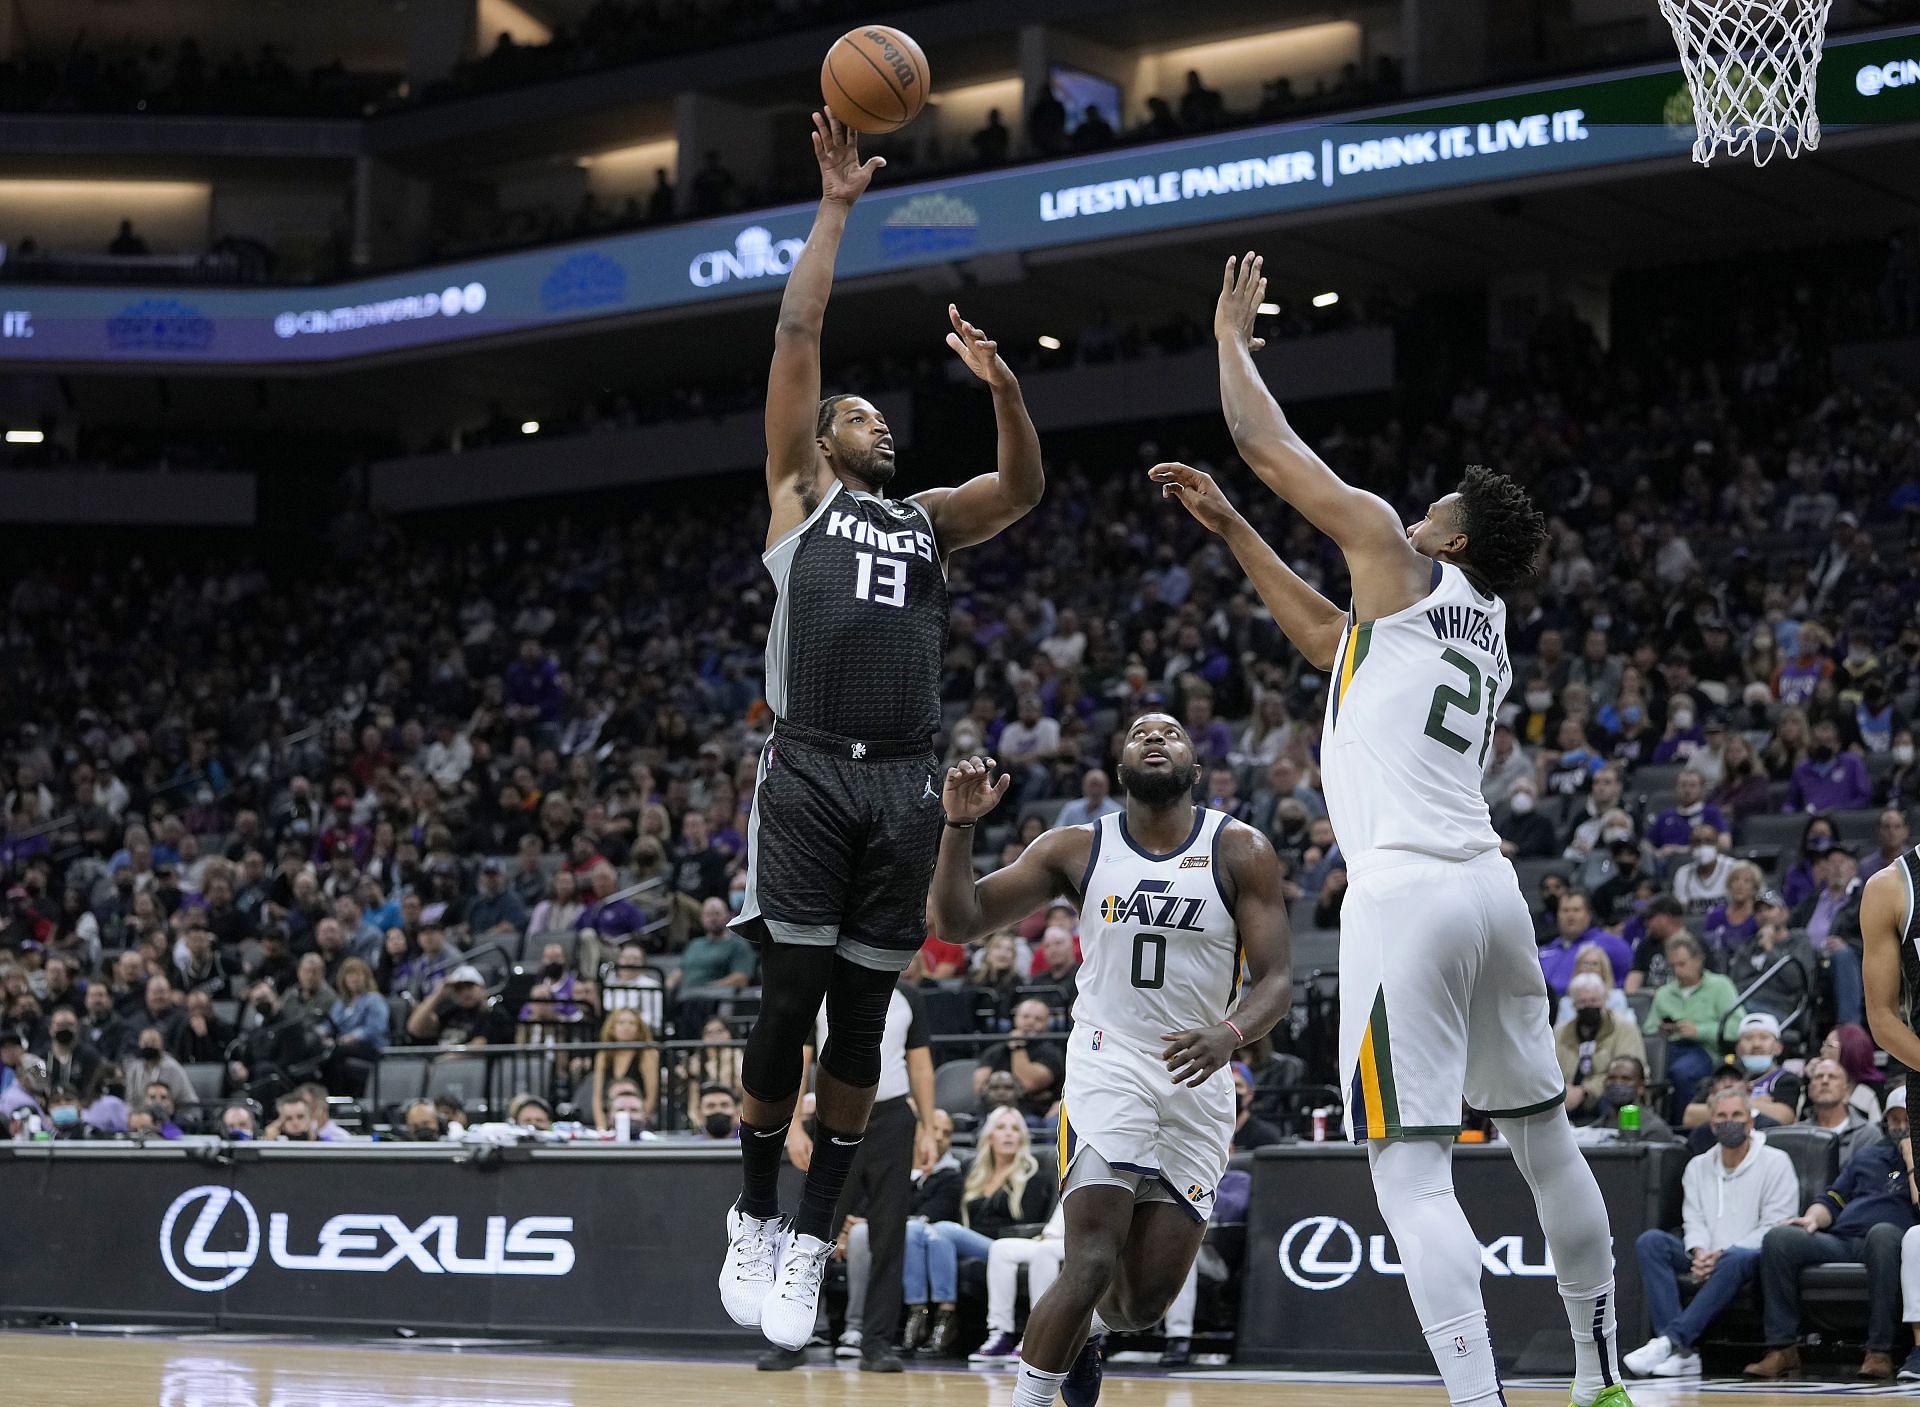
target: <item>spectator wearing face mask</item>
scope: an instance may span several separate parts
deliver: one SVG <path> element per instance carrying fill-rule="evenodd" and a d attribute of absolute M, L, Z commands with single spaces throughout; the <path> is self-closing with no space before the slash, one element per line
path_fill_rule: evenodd
<path fill-rule="evenodd" d="M 1798 1179 L 1788 1154 L 1766 1146 L 1765 1134 L 1755 1128 L 1752 1104 L 1744 1089 L 1732 1085 L 1713 1096 L 1708 1120 L 1715 1146 L 1689 1160 L 1683 1175 L 1683 1234 L 1656 1228 L 1642 1233 L 1635 1247 L 1655 1336 L 1639 1349 L 1622 1357 L 1623 1367 L 1642 1376 L 1678 1377 L 1699 1375 L 1701 1368 L 1697 1347 L 1705 1332 L 1760 1269 L 1762 1244 L 1769 1229 L 1793 1216 L 1798 1200 Z M 1682 1277 L 1694 1277 L 1700 1288 L 1683 1311 L 1678 1293 Z"/>
<path fill-rule="evenodd" d="M 49 1044 L 44 1057 L 49 1087 L 71 1089 L 78 1094 L 82 1103 L 90 1102 L 97 1089 L 99 1079 L 108 1066 L 99 1052 L 81 1039 L 79 1019 L 71 1008 L 61 1007 L 55 1009 L 50 1022 Z"/>
<path fill-rule="evenodd" d="M 253 1108 L 247 1104 L 228 1105 L 221 1113 L 221 1135 L 231 1141 L 253 1141 L 259 1137 L 257 1122 Z"/>
<path fill-rule="evenodd" d="M 1501 842 L 1501 853 L 1510 858 L 1544 858 L 1554 855 L 1558 847 L 1554 824 L 1537 809 L 1538 800 L 1535 784 L 1529 779 L 1515 785 L 1509 797 L 1505 813 L 1494 827 Z"/>
<path fill-rule="evenodd" d="M 1678 1135 L 1656 1107 L 1649 1103 L 1644 1060 L 1622 1053 L 1607 1064 L 1600 1098 L 1595 1108 L 1592 1126 L 1595 1130 L 1620 1134 L 1620 1111 L 1631 1106 L 1638 1110 L 1639 1129 L 1636 1137 L 1641 1141 L 1677 1141 Z"/>
<path fill-rule="evenodd" d="M 1678 694 L 1671 701 L 1665 730 L 1650 759 L 1656 766 L 1686 761 L 1704 746 L 1704 733 L 1699 721 L 1695 700 L 1690 694 Z"/>
<path fill-rule="evenodd" d="M 1749 1012 L 1741 1021 L 1728 1063 L 1748 1089 L 1753 1113 L 1776 1124 L 1793 1123 L 1803 1090 L 1802 1077 L 1782 1062 L 1784 1052 L 1779 1021 L 1768 1012 Z M 1683 1114 L 1683 1125 L 1692 1131 L 1710 1120 L 1710 1105 L 1719 1088 L 1719 1069 L 1697 1089 Z"/>
<path fill-rule="evenodd" d="M 700 1091 L 700 1129 L 706 1139 L 712 1141 L 737 1140 L 739 1133 L 738 1104 L 732 1089 L 717 1085 L 706 1085 Z"/>
<path fill-rule="evenodd" d="M 1812 742 L 1807 755 L 1793 770 L 1787 797 L 1782 807 L 1782 811 L 1813 813 L 1865 808 L 1872 803 L 1872 786 L 1865 764 L 1856 752 L 1840 749 L 1839 730 L 1832 721 L 1821 721 L 1813 726 Z"/>
<path fill-rule="evenodd" d="M 1491 811 L 1509 799 L 1514 788 L 1523 781 L 1533 783 L 1536 778 L 1536 769 L 1525 749 L 1520 746 L 1513 727 L 1506 723 L 1497 723 L 1481 783 L 1482 796 Z"/>
<path fill-rule="evenodd" d="M 198 1103 L 198 1098 L 183 1066 L 167 1052 L 163 1035 L 159 1028 L 150 1026 L 139 1034 L 135 1051 L 124 1063 L 122 1073 L 128 1091 L 144 1093 L 150 1083 L 159 1083 L 167 1087 L 175 1108 Z"/>
<path fill-rule="evenodd" d="M 86 1136 L 86 1129 L 82 1123 L 79 1095 L 71 1087 L 51 1086 L 45 1100 L 47 1121 L 56 1140 L 81 1138 Z"/>
<path fill-rule="evenodd" d="M 1693 843 L 1685 864 L 1674 871 L 1672 885 L 1674 897 L 1692 914 L 1703 916 L 1727 896 L 1729 878 L 1736 863 L 1721 851 L 1719 834 L 1712 823 L 1703 821 L 1694 826 L 1692 834 Z"/>
<path fill-rule="evenodd" d="M 1574 974 L 1567 993 L 1574 1010 L 1555 1032 L 1555 1044 L 1566 1087 L 1566 1106 L 1570 1117 L 1577 1123 L 1591 1122 L 1596 1116 L 1606 1091 L 1607 1073 L 1616 1057 L 1629 1056 L 1644 1062 L 1644 1041 L 1631 1019 L 1608 1008 L 1609 989 L 1600 977 L 1589 970 Z"/>

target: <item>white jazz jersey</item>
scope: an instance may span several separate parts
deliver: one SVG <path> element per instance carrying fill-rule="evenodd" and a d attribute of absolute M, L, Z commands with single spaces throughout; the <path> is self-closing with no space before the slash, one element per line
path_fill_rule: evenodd
<path fill-rule="evenodd" d="M 1347 624 L 1336 658 L 1322 741 L 1321 768 L 1328 813 L 1351 876 L 1388 864 L 1418 859 L 1467 860 L 1499 846 L 1480 787 L 1496 712 L 1513 682 L 1505 641 L 1505 602 L 1479 592 L 1456 565 L 1434 562 L 1430 594 L 1403 611 L 1368 622 Z"/>
<path fill-rule="evenodd" d="M 1217 1023 L 1228 1012 L 1237 990 L 1241 965 L 1240 944 L 1220 868 L 1219 836 L 1231 818 L 1219 811 L 1197 807 L 1194 828 L 1183 846 L 1163 856 L 1139 847 L 1126 828 L 1125 812 L 1111 813 L 1090 824 L 1094 840 L 1085 882 L 1081 934 L 1083 965 L 1078 971 L 1074 1022 L 1158 1050 L 1163 1034 Z"/>
<path fill-rule="evenodd" d="M 1124 812 L 1107 815 L 1092 823 L 1093 845 L 1084 882 L 1080 967 L 1060 1123 L 1059 1167 L 1067 1191 L 1083 1184 L 1068 1179 L 1080 1150 L 1092 1147 L 1112 1170 L 1131 1176 L 1137 1197 L 1165 1196 L 1203 1222 L 1210 1212 L 1230 1151 L 1236 1104 L 1230 1073 L 1223 1067 L 1196 1089 L 1175 1085 L 1163 1059 L 1165 1034 L 1217 1024 L 1230 1008 L 1238 989 L 1243 959 L 1221 869 L 1219 837 L 1230 817 L 1202 807 L 1184 844 L 1163 856 L 1143 850 L 1127 831 Z"/>

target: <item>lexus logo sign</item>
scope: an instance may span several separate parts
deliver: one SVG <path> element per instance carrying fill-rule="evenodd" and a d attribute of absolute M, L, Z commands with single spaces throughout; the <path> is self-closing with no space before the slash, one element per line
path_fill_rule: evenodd
<path fill-rule="evenodd" d="M 1278 1249 L 1279 1265 L 1289 1281 L 1302 1289 L 1319 1292 L 1339 1289 L 1351 1282 L 1364 1266 L 1381 1276 L 1404 1276 L 1404 1267 L 1392 1258 L 1387 1235 L 1362 1236 L 1349 1224 L 1332 1216 L 1316 1215 L 1295 1222 L 1282 1236 Z M 1543 1245 L 1538 1260 L 1529 1260 L 1522 1236 L 1507 1234 L 1481 1246 L 1482 1272 L 1495 1277 L 1551 1278 L 1556 1273 Z"/>
<path fill-rule="evenodd" d="M 392 1214 L 351 1213 L 332 1216 L 320 1226 L 311 1251 L 293 1245 L 287 1212 L 269 1214 L 264 1251 L 272 1264 L 284 1270 L 383 1274 L 405 1263 L 425 1275 L 565 1277 L 574 1269 L 577 1254 L 569 1238 L 574 1228 L 573 1217 L 532 1216 L 513 1221 L 503 1216 L 485 1217 L 484 1236 L 471 1228 L 464 1238 L 458 1215 L 432 1215 L 414 1225 Z M 205 1184 L 182 1193 L 170 1205 L 160 1226 L 160 1255 L 169 1275 L 184 1288 L 213 1293 L 238 1283 L 262 1255 L 261 1218 L 245 1195 L 225 1187 Z M 213 1250 L 218 1243 L 230 1246 L 243 1218 L 245 1241 L 238 1249 Z M 477 1238 L 482 1242 L 479 1254 L 469 1254 Z"/>
<path fill-rule="evenodd" d="M 1327 1216 L 1314 1216 L 1295 1223 L 1284 1235 L 1278 1249 L 1281 1269 L 1292 1283 L 1306 1290 L 1323 1291 L 1338 1289 L 1352 1280 L 1362 1264 L 1363 1249 L 1360 1237 L 1352 1227 L 1343 1221 Z"/>
<path fill-rule="evenodd" d="M 254 1208 L 245 1196 L 221 1186 L 208 1185 L 192 1188 L 178 1196 L 168 1208 L 160 1230 L 160 1250 L 165 1267 L 175 1281 L 192 1291 L 210 1292 L 222 1290 L 238 1282 L 254 1265 L 260 1249 L 260 1223 Z M 231 1203 L 245 1219 L 246 1236 L 243 1248 L 232 1251 L 212 1251 L 208 1244 Z M 199 1208 L 180 1241 L 175 1235 L 184 1213 Z"/>

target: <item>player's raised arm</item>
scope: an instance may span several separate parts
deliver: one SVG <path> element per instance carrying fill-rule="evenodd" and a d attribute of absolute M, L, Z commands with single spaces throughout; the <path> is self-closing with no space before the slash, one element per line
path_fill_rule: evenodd
<path fill-rule="evenodd" d="M 1166 1035 L 1164 1058 L 1175 1082 L 1198 1086 L 1231 1059 L 1234 1051 L 1268 1033 L 1292 1008 L 1291 935 L 1281 869 L 1271 843 L 1260 831 L 1242 823 L 1228 822 L 1220 836 L 1221 863 L 1226 866 L 1234 893 L 1234 916 L 1250 983 L 1236 1005 L 1215 1025 Z"/>
<path fill-rule="evenodd" d="M 821 392 L 820 333 L 831 290 L 837 253 L 850 210 L 885 160 L 880 156 L 861 163 L 856 134 L 828 112 L 814 112 L 812 141 L 821 172 L 823 193 L 812 230 L 786 281 L 778 318 L 766 402 L 767 482 L 773 517 L 769 532 L 770 543 L 803 520 L 814 504 L 802 501 L 815 492 L 817 417 Z"/>
<path fill-rule="evenodd" d="M 998 353 L 996 341 L 961 317 L 956 305 L 948 305 L 953 328 L 945 341 L 992 393 L 997 429 L 997 470 L 993 473 L 980 475 L 959 486 L 926 491 L 913 497 L 928 511 L 943 555 L 987 540 L 1015 522 L 1039 502 L 1044 490 L 1044 474 L 1039 442 L 1016 377 Z"/>
<path fill-rule="evenodd" d="M 1229 501 L 1210 475 L 1181 463 L 1161 463 L 1149 470 L 1149 478 L 1162 487 L 1163 496 L 1177 500 L 1204 526 L 1223 538 L 1281 630 L 1316 670 L 1332 669 L 1346 615 L 1290 569 Z"/>
<path fill-rule="evenodd" d="M 1255 316 L 1267 290 L 1260 257 L 1251 252 L 1240 258 L 1228 257 L 1215 315 L 1222 408 L 1239 454 L 1267 485 L 1340 546 L 1353 570 L 1357 591 L 1376 591 L 1387 599 L 1362 608 L 1366 615 L 1385 614 L 1409 604 L 1427 591 L 1431 567 L 1408 543 L 1405 528 L 1393 508 L 1378 496 L 1344 483 L 1297 434 L 1261 377 L 1251 356 L 1264 342 L 1253 335 Z M 1399 600 L 1399 578 L 1405 578 L 1406 600 Z"/>
<path fill-rule="evenodd" d="M 1014 863 L 976 881 L 971 863 L 975 821 L 992 811 L 1006 791 L 1010 776 L 991 781 L 993 758 L 967 759 L 949 769 L 941 797 L 946 819 L 929 896 L 935 932 L 945 941 L 962 943 L 1022 919 L 1052 899 L 1077 889 L 1090 852 L 1091 837 L 1079 828 L 1049 831 L 1028 846 Z"/>
<path fill-rule="evenodd" d="M 1863 943 L 1863 975 L 1865 991 L 1865 1008 L 1871 1034 L 1883 1050 L 1910 1069 L 1920 1069 L 1920 1037 L 1907 1025 L 1901 1010 L 1901 941 L 1906 922 L 1906 893 L 1901 871 L 1904 860 L 1898 860 L 1872 876 L 1863 889 L 1859 916 Z"/>

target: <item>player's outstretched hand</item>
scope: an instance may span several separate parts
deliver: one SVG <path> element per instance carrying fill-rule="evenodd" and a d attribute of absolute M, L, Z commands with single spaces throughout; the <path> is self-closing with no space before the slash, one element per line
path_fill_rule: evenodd
<path fill-rule="evenodd" d="M 1226 261 L 1221 292 L 1216 305 L 1214 331 L 1217 340 L 1224 343 L 1236 341 L 1257 352 L 1264 346 L 1264 339 L 1254 336 L 1254 325 L 1259 307 L 1265 298 L 1267 281 L 1262 275 L 1263 259 L 1249 250 L 1244 257 L 1229 256 Z"/>
<path fill-rule="evenodd" d="M 1237 1045 L 1237 1038 L 1231 1027 L 1222 1022 L 1211 1026 L 1163 1035 L 1162 1040 L 1167 1043 L 1163 1058 L 1169 1069 L 1173 1083 L 1196 1087 L 1229 1062 Z"/>
<path fill-rule="evenodd" d="M 989 756 L 963 760 L 948 770 L 942 793 L 942 805 L 947 819 L 957 822 L 975 821 L 992 811 L 1004 795 L 1010 783 L 1010 774 L 1003 773 L 996 782 L 990 779 L 995 760 Z"/>
<path fill-rule="evenodd" d="M 1178 501 L 1204 526 L 1216 533 L 1223 533 L 1241 517 L 1210 475 L 1182 463 L 1169 462 L 1157 464 L 1148 471 L 1149 478 L 1162 487 L 1163 496 Z"/>
<path fill-rule="evenodd" d="M 887 164 L 883 157 L 875 156 L 862 163 L 858 151 L 857 134 L 834 116 L 829 109 L 812 113 L 813 126 L 812 141 L 821 170 L 823 198 L 838 201 L 850 206 L 866 191 L 876 171 Z"/>
<path fill-rule="evenodd" d="M 948 311 L 954 330 L 946 335 L 947 344 L 979 379 L 991 387 L 1013 385 L 1014 374 L 997 352 L 997 342 L 987 337 L 985 332 L 963 319 L 955 304 L 950 303 Z"/>

